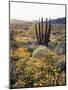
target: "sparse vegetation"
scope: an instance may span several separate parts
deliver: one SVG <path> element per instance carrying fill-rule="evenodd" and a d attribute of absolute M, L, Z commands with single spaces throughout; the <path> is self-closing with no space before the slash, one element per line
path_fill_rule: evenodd
<path fill-rule="evenodd" d="M 61 85 L 65 85 L 66 83 L 66 69 L 65 52 L 65 24 L 53 24 L 53 22 L 50 28 L 51 32 L 50 34 L 49 32 L 49 37 L 47 36 L 45 41 L 45 28 L 46 28 L 47 28 L 47 18 L 45 23 L 44 23 L 42 19 L 43 25 L 42 24 L 43 32 L 41 29 L 40 20 L 39 23 L 37 21 L 31 22 L 25 22 L 19 21 L 19 26 L 17 22 L 17 24 L 12 24 L 12 26 L 10 28 L 10 60 L 10 88 L 19 88 L 24 87 L 22 88 L 29 87 L 40 87 Z M 38 42 L 36 36 L 35 30 L 35 26 L 36 22 L 38 26 L 37 25 L 38 30 L 36 31 L 38 31 L 37 35 L 38 35 L 40 34 L 41 35 L 37 38 L 41 40 L 38 44 Z M 50 40 L 50 42 L 46 42 L 46 40 Z M 59 53 L 60 51 L 64 51 L 63 53 Z M 39 33 L 40 31 L 41 30 L 43 34 Z M 58 45 L 59 41 L 61 44 L 62 45 Z M 57 48 L 59 48 L 58 53 L 57 52 Z M 47 31 L 49 29 L 47 29 L 46 30 Z M 47 43 L 48 45 L 45 44 Z M 45 26 L 46 23 L 46 26 L 46 27 Z M 42 35 L 42 39 L 41 37 Z M 44 37 L 44 41 L 43 39 Z"/>

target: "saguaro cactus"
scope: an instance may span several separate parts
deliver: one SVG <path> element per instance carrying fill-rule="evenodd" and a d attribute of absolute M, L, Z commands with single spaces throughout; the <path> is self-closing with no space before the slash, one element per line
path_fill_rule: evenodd
<path fill-rule="evenodd" d="M 38 43 L 41 44 L 48 46 L 49 41 L 50 43 L 50 39 L 51 27 L 51 19 L 48 20 L 50 21 L 48 21 L 47 17 L 45 22 L 44 21 L 43 23 L 43 18 L 41 18 L 41 22 L 40 23 L 40 18 L 38 24 L 35 24 L 36 35 Z M 44 26 L 44 22 L 45 24 L 45 26 Z M 44 27 L 45 27 L 45 29 L 44 31 Z"/>

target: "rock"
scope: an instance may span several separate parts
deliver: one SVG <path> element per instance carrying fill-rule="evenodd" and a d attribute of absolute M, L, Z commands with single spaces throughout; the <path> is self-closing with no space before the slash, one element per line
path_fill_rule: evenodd
<path fill-rule="evenodd" d="M 37 58 L 41 58 L 45 56 L 46 56 L 47 52 L 48 52 L 48 48 L 45 46 L 40 46 L 34 50 L 32 56 Z"/>
<path fill-rule="evenodd" d="M 61 43 L 59 42 L 56 47 L 55 50 L 56 53 L 59 54 L 64 54 L 65 52 L 65 43 Z"/>

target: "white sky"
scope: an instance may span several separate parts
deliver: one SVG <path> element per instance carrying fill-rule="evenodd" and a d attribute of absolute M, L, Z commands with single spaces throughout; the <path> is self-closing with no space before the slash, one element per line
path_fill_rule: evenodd
<path fill-rule="evenodd" d="M 65 5 L 59 5 L 45 4 L 40 4 L 26 3 L 21 3 L 11 2 L 10 5 L 10 19 L 14 19 L 25 20 L 31 20 L 29 21 L 34 20 L 38 20 L 40 16 L 41 17 L 46 18 L 47 16 L 47 18 L 51 17 L 49 18 L 54 18 L 65 17 Z"/>

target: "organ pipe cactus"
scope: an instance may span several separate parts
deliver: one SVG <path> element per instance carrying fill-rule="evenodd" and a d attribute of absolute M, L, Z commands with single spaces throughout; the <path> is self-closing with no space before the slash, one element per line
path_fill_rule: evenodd
<path fill-rule="evenodd" d="M 40 18 L 38 24 L 35 24 L 36 35 L 38 43 L 44 45 L 48 46 L 49 41 L 50 43 L 50 39 L 51 27 L 51 19 L 49 19 L 49 22 L 47 18 L 46 19 L 45 23 L 44 21 L 43 23 L 43 19 L 42 17 L 40 22 Z"/>

